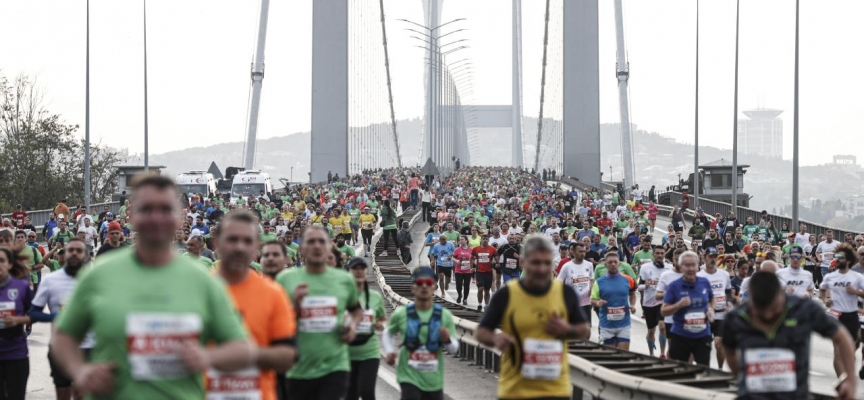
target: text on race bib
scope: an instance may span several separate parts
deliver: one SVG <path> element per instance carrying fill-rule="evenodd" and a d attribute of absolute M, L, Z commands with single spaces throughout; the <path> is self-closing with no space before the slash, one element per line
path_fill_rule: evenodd
<path fill-rule="evenodd" d="M 702 332 L 706 329 L 707 323 L 707 318 L 705 312 L 690 312 L 685 314 L 684 319 L 684 329 L 689 332 L 697 333 Z"/>
<path fill-rule="evenodd" d="M 507 259 L 505 263 L 505 268 L 510 269 L 516 269 L 517 267 L 517 263 L 518 263 L 516 259 Z"/>
<path fill-rule="evenodd" d="M 260 400 L 262 397 L 259 378 L 260 372 L 256 367 L 251 367 L 246 369 L 229 373 L 212 369 L 207 371 L 207 400 Z"/>
<path fill-rule="evenodd" d="M 0 329 L 5 329 L 6 327 L 5 323 L 3 322 L 3 318 L 8 317 L 14 316 L 15 312 L 15 303 L 10 301 L 11 302 L 0 302 Z"/>
<path fill-rule="evenodd" d="M 526 338 L 523 345 L 522 364 L 521 372 L 523 377 L 527 379 L 548 380 L 556 380 L 560 377 L 562 370 L 563 348 L 563 343 L 559 340 L 546 340 Z"/>
<path fill-rule="evenodd" d="M 372 332 L 373 320 L 374 318 L 372 310 L 364 310 L 364 314 L 362 319 L 357 329 L 357 334 L 371 334 Z"/>
<path fill-rule="evenodd" d="M 175 378 L 189 375 L 177 353 L 185 341 L 191 340 L 198 341 L 202 327 L 201 317 L 195 314 L 187 313 L 131 313 L 126 316 L 126 327 L 127 349 L 132 378 L 136 380 L 151 380 Z"/>
<path fill-rule="evenodd" d="M 462 272 L 470 272 L 472 269 L 471 264 L 469 260 L 462 260 L 459 264 L 459 271 Z"/>
<path fill-rule="evenodd" d="M 626 314 L 624 305 L 619 307 L 607 307 L 607 320 L 614 321 L 619 321 L 624 319 Z"/>
<path fill-rule="evenodd" d="M 337 298 L 333 296 L 305 296 L 301 302 L 299 328 L 300 332 L 315 333 L 331 332 L 336 329 L 338 320 L 337 311 Z"/>
<path fill-rule="evenodd" d="M 713 308 L 717 311 L 725 311 L 726 309 L 726 296 L 724 295 L 718 295 L 716 296 L 715 297 L 715 308 Z"/>
<path fill-rule="evenodd" d="M 409 367 L 420 372 L 434 372 L 438 370 L 438 357 L 437 353 L 430 353 L 424 345 L 413 352 L 411 352 L 407 363 Z"/>
<path fill-rule="evenodd" d="M 749 392 L 756 393 L 794 392 L 797 388 L 796 366 L 794 353 L 791 349 L 769 348 L 758 348 L 744 350 L 745 364 L 745 383 Z"/>

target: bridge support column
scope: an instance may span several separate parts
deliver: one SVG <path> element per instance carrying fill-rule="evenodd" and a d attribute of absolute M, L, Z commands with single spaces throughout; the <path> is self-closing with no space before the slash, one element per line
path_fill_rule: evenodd
<path fill-rule="evenodd" d="M 348 0 L 315 0 L 313 4 L 313 22 L 311 132 L 311 166 L 310 182 L 326 182 L 328 171 L 345 177 L 348 172 L 348 50 Z"/>
<path fill-rule="evenodd" d="M 598 0 L 564 1 L 563 17 L 564 55 L 563 89 L 564 149 L 564 176 L 577 176 L 582 182 L 599 188 L 601 182 L 599 115 L 599 65 Z"/>

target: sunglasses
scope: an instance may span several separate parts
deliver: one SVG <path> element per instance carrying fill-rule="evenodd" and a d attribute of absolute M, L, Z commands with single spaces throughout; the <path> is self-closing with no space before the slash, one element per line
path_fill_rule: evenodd
<path fill-rule="evenodd" d="M 414 281 L 415 286 L 430 286 L 430 287 L 435 285 L 435 280 L 431 278 L 422 278 Z"/>
<path fill-rule="evenodd" d="M 834 258 L 838 260 L 845 260 L 845 256 L 841 255 L 835 255 Z"/>
<path fill-rule="evenodd" d="M 789 258 L 792 259 L 800 259 L 803 257 L 799 255 L 790 255 Z"/>

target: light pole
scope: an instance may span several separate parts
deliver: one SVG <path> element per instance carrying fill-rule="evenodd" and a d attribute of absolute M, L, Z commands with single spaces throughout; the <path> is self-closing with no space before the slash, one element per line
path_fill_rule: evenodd
<path fill-rule="evenodd" d="M 738 103 L 738 63 L 739 41 L 740 7 L 740 0 L 736 0 L 736 25 L 735 48 L 735 61 L 734 84 L 734 114 L 733 137 L 732 172 L 732 209 L 738 216 L 737 209 L 738 181 L 738 165 L 737 161 L 738 153 L 738 125 L 737 121 Z"/>
<path fill-rule="evenodd" d="M 85 123 L 84 176 L 84 202 L 86 210 L 90 210 L 90 190 L 91 192 L 90 175 L 91 164 L 90 157 L 90 122 L 89 118 L 90 114 L 90 88 L 89 63 L 90 59 L 89 44 L 89 0 L 87 0 L 86 7 L 86 46 L 85 99 Z"/>
<path fill-rule="evenodd" d="M 144 51 L 144 169 L 145 173 L 149 173 L 149 142 L 148 111 L 148 97 L 147 66 L 147 36 L 146 13 L 146 0 L 143 0 L 143 7 Z"/>
<path fill-rule="evenodd" d="M 699 189 L 700 185 L 699 162 L 699 0 L 696 0 L 696 48 L 695 101 L 695 108 L 694 113 L 695 119 L 694 130 L 695 134 L 694 155 L 694 175 L 693 182 L 694 182 L 692 190 L 694 198 L 694 210 L 699 206 Z"/>
<path fill-rule="evenodd" d="M 796 0 L 795 27 L 795 58 L 794 81 L 794 104 L 793 135 L 793 178 L 792 209 L 792 225 L 790 229 L 799 229 L 799 5 L 799 0 Z"/>

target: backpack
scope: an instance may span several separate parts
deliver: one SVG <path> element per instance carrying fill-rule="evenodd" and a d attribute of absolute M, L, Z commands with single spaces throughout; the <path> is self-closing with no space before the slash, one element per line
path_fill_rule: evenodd
<path fill-rule="evenodd" d="M 414 302 L 406 306 L 407 316 L 407 327 L 403 344 L 411 353 L 421 347 L 419 336 L 420 329 L 423 325 L 427 325 L 427 331 L 426 349 L 430 352 L 435 352 L 441 347 L 439 329 L 442 325 L 442 306 L 439 304 L 433 304 L 433 313 L 430 319 L 427 323 L 422 323 L 416 310 Z"/>

